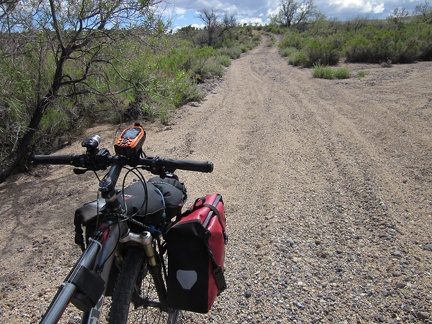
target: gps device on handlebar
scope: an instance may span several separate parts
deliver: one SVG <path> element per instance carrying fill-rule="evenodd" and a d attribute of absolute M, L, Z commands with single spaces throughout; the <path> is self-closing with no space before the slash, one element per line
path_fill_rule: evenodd
<path fill-rule="evenodd" d="M 126 128 L 116 140 L 114 146 L 116 154 L 121 155 L 128 157 L 135 157 L 141 152 L 142 146 L 144 142 L 146 137 L 146 133 L 143 127 L 140 124 L 136 123 L 134 124 L 136 125 Z"/>

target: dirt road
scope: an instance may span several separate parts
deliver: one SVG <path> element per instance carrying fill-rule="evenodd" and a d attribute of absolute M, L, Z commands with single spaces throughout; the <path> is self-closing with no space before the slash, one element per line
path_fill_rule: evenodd
<path fill-rule="evenodd" d="M 170 157 L 212 161 L 215 165 L 214 173 L 206 175 L 178 172 L 188 186 L 190 201 L 208 192 L 219 192 L 224 196 L 230 238 L 226 260 L 226 274 L 229 287 L 219 298 L 209 315 L 187 315 L 187 322 L 243 323 L 310 322 L 432 322 L 432 132 L 432 62 L 382 68 L 375 65 L 348 65 L 354 77 L 341 81 L 313 79 L 310 70 L 291 67 L 279 56 L 275 47 L 270 48 L 263 44 L 234 62 L 220 83 L 201 105 L 184 107 L 178 111 L 171 126 L 148 125 L 147 153 Z M 48 169 L 39 168 L 33 176 L 18 176 L 0 187 L 2 201 L 0 238 L 2 258 L 0 269 L 0 322 L 28 323 L 38 319 L 79 253 L 73 242 L 73 210 L 83 202 L 95 198 L 96 181 L 90 175 L 74 176 L 69 168 L 52 167 Z M 106 145 L 111 145 L 116 127 L 102 126 L 88 132 L 100 132 Z M 62 152 L 80 152 L 79 141 Z M 357 71 L 367 72 L 363 78 L 356 78 Z M 70 309 L 68 316 L 72 322 L 75 314 Z"/>

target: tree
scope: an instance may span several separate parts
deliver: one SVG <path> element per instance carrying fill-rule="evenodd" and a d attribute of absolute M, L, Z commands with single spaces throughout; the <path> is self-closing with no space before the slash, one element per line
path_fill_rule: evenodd
<path fill-rule="evenodd" d="M 284 26 L 288 28 L 293 24 L 294 17 L 298 7 L 298 4 L 293 0 L 281 0 L 280 5 L 279 11 L 275 14 L 271 16 L 270 17 L 272 23 L 275 24 Z"/>
<path fill-rule="evenodd" d="M 232 29 L 236 27 L 237 23 L 235 15 L 225 13 L 221 21 L 219 19 L 219 15 L 215 12 L 214 8 L 209 9 L 207 8 L 200 11 L 198 17 L 203 21 L 205 25 L 205 29 L 207 36 L 207 40 L 206 42 L 208 46 L 214 46 L 219 38 L 226 32 L 231 32 Z"/>
<path fill-rule="evenodd" d="M 214 41 L 216 34 L 218 22 L 218 16 L 212 7 L 211 9 L 206 8 L 199 12 L 198 17 L 200 19 L 204 22 L 205 28 L 207 35 L 207 45 L 211 47 L 214 43 Z"/>
<path fill-rule="evenodd" d="M 409 16 L 409 15 L 408 11 L 404 8 L 394 8 L 392 12 L 389 16 L 388 19 L 396 25 L 399 30 L 402 26 L 405 18 Z"/>
<path fill-rule="evenodd" d="M 431 21 L 432 21 L 432 8 L 427 0 L 423 3 L 415 6 L 414 14 L 417 14 L 421 16 L 422 21 L 427 23 Z"/>
<path fill-rule="evenodd" d="M 99 93 L 98 89 L 86 82 L 90 76 L 98 73 L 97 67 L 102 64 L 112 64 L 111 46 L 125 29 L 139 28 L 148 28 L 154 20 L 153 8 L 160 0 L 142 0 L 138 1 L 118 0 L 51 0 L 47 1 L 41 0 L 1 0 L 0 5 L 0 65 L 9 69 L 10 81 L 2 80 L 3 84 L 12 84 L 14 87 L 2 89 L 3 98 L 0 102 L 0 112 L 7 120 L 2 120 L 0 127 L 0 150 L 6 151 L 9 156 L 1 161 L 0 183 L 4 181 L 25 158 L 34 141 L 42 119 L 48 108 L 62 98 L 69 98 L 87 93 Z M 22 116 L 20 125 L 12 117 L 20 112 Z M 100 75 L 101 80 L 106 76 Z"/>
<path fill-rule="evenodd" d="M 296 15 L 296 24 L 304 23 L 308 22 L 309 19 L 317 14 L 316 9 L 317 8 L 313 1 L 314 0 L 304 0 L 303 2 L 298 8 Z"/>
<path fill-rule="evenodd" d="M 292 0 L 280 0 L 280 4 L 278 12 L 273 15 L 270 15 L 270 19 L 272 24 L 280 25 L 288 28 L 294 25 L 305 23 L 312 17 L 316 14 L 316 6 L 312 0 L 305 0 L 300 4 Z"/>
<path fill-rule="evenodd" d="M 226 13 L 225 14 L 222 21 L 221 28 L 222 26 L 220 34 L 221 35 L 226 31 L 230 33 L 230 37 L 231 36 L 231 32 L 237 25 L 237 20 L 234 14 L 230 14 Z"/>

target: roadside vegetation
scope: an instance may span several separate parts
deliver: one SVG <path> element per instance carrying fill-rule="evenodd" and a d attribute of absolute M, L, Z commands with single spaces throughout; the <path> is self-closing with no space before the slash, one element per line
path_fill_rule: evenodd
<path fill-rule="evenodd" d="M 15 0 L 0 2 L 0 124 L 0 182 L 4 181 L 10 173 L 25 166 L 31 152 L 49 153 L 67 143 L 71 138 L 95 123 L 116 123 L 128 120 L 158 120 L 167 123 L 174 109 L 190 101 L 198 101 L 204 96 L 198 85 L 210 78 L 221 76 L 225 68 L 235 59 L 258 44 L 261 35 L 249 26 L 238 26 L 234 16 L 221 16 L 211 9 L 203 9 L 200 16 L 206 29 L 183 28 L 174 34 L 169 27 L 153 10 L 160 0 L 138 1 L 132 5 L 130 1 L 75 1 L 73 7 L 67 7 L 67 2 L 56 0 L 41 2 Z"/>
<path fill-rule="evenodd" d="M 370 20 L 366 18 L 357 18 L 351 21 L 328 20 L 316 11 L 316 7 L 309 0 L 300 5 L 292 0 L 281 0 L 281 10 L 277 13 L 272 21 L 272 25 L 265 28 L 270 31 L 276 32 L 285 35 L 279 45 L 281 55 L 287 58 L 289 64 L 309 68 L 314 67 L 313 75 L 317 77 L 326 77 L 334 71 L 325 67 L 330 66 L 335 66 L 341 61 L 356 63 L 373 63 L 388 67 L 393 64 L 410 63 L 421 60 L 432 60 L 432 6 L 427 2 L 417 6 L 415 10 L 411 13 L 402 8 L 395 8 L 387 20 Z"/>
<path fill-rule="evenodd" d="M 316 65 L 313 69 L 313 73 L 312 73 L 314 78 L 333 79 L 346 79 L 350 78 L 350 73 L 348 69 L 349 68 L 333 68 L 328 66 Z"/>
<path fill-rule="evenodd" d="M 157 120 L 167 124 L 173 111 L 184 103 L 202 100 L 201 84 L 212 78 L 221 76 L 232 60 L 255 47 L 264 33 L 270 37 L 269 47 L 276 43 L 276 34 L 284 35 L 279 45 L 280 52 L 292 65 L 313 68 L 314 77 L 331 78 L 345 78 L 351 76 L 347 69 L 328 69 L 341 61 L 375 63 L 388 65 L 432 59 L 432 9 L 427 1 L 411 14 L 400 8 L 395 9 L 391 17 L 384 21 L 374 21 L 363 18 L 342 22 L 327 19 L 320 13 L 312 0 L 304 0 L 300 3 L 290 0 L 280 0 L 280 11 L 269 17 L 271 22 L 268 26 L 256 26 L 238 23 L 235 16 L 217 12 L 209 8 L 202 9 L 198 15 L 204 26 L 201 30 L 188 25 L 173 33 L 168 22 L 158 17 L 154 8 L 163 0 L 129 1 L 75 1 L 71 8 L 62 0 L 35 1 L 12 0 L 0 2 L 0 139 L 0 182 L 4 181 L 9 174 L 26 166 L 27 159 L 32 152 L 48 153 L 63 146 L 79 133 L 95 123 L 117 123 L 129 120 Z"/>

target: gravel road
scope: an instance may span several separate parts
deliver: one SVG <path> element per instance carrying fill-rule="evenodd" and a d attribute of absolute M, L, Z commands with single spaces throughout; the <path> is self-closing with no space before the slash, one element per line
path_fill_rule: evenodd
<path fill-rule="evenodd" d="M 150 155 L 213 161 L 216 168 L 212 174 L 178 173 L 188 187 L 190 201 L 209 192 L 220 192 L 224 197 L 229 234 L 226 261 L 227 289 L 219 298 L 208 315 L 186 314 L 185 323 L 270 323 L 311 322 L 360 323 L 383 322 L 389 323 L 432 322 L 432 89 L 432 61 L 386 68 L 375 65 L 347 65 L 354 76 L 347 80 L 322 80 L 312 78 L 310 70 L 291 67 L 279 56 L 276 47 L 269 47 L 264 43 L 235 61 L 202 103 L 185 106 L 177 111 L 170 126 L 147 125 L 146 151 Z M 0 186 L 0 196 L 2 200 L 0 237 L 2 260 L 0 267 L 0 323 L 27 323 L 37 321 L 80 252 L 73 242 L 73 212 L 81 203 L 94 198 L 97 183 L 91 175 L 75 176 L 68 167 L 39 168 L 30 175 L 17 176 Z M 88 131 L 100 133 L 109 147 L 115 137 L 116 127 L 103 125 Z M 81 152 L 78 141 L 60 153 Z M 73 309 L 67 309 L 66 322 L 73 322 L 77 316 Z M 356 78 L 358 71 L 367 72 L 363 78 Z"/>

